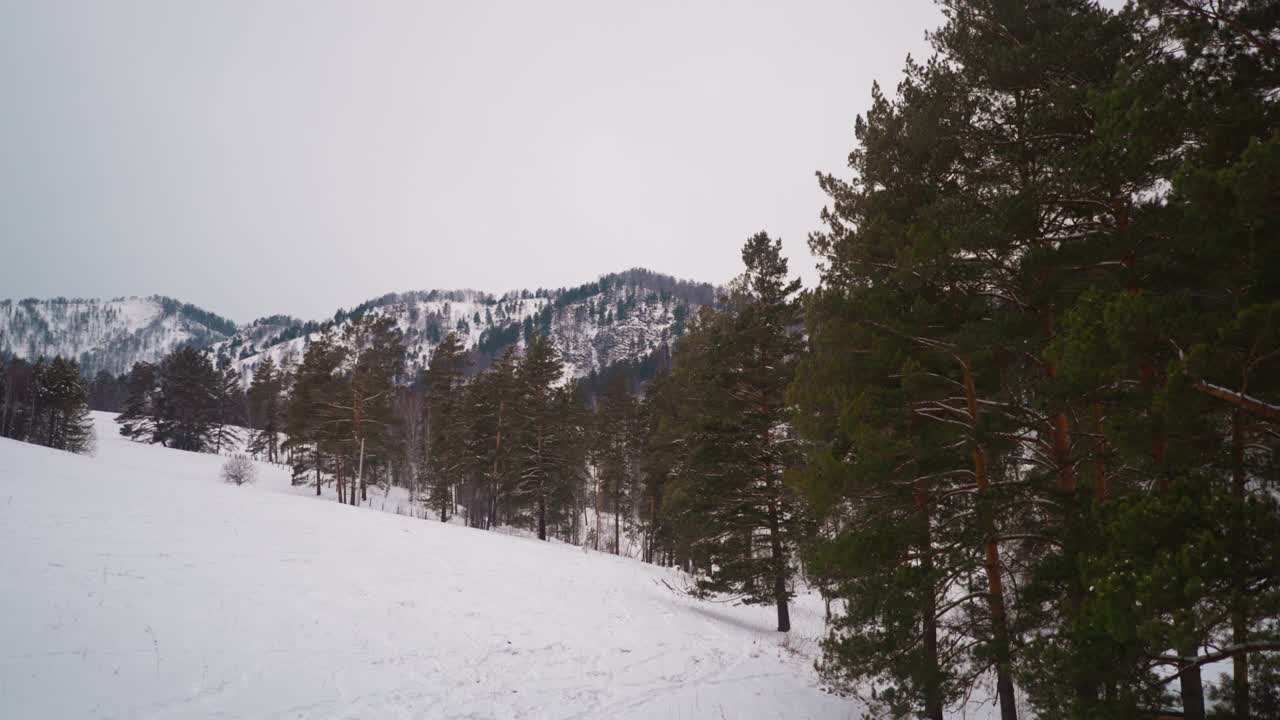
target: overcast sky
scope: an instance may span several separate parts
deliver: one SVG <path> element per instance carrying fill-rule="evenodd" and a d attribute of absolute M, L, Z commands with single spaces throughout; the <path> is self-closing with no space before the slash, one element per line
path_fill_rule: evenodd
<path fill-rule="evenodd" d="M 784 2 L 338 2 L 52 1 L 0 0 L 0 297 L 170 295 L 242 321 L 279 311 L 313 319 L 392 290 L 471 287 L 492 291 L 581 284 L 607 272 L 639 265 L 685 278 L 722 282 L 739 272 L 741 242 L 760 228 L 782 237 L 793 268 L 810 284 L 816 277 L 805 241 L 824 202 L 813 172 L 844 170 L 856 115 L 868 107 L 872 80 L 892 89 L 907 55 L 927 56 L 926 32 L 942 20 L 931 0 Z"/>

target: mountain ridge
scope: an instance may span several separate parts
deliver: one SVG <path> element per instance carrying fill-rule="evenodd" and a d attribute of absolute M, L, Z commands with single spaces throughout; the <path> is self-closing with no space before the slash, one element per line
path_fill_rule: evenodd
<path fill-rule="evenodd" d="M 449 332 L 458 332 L 478 370 L 507 346 L 522 346 L 535 331 L 550 336 L 565 360 L 566 379 L 582 378 L 623 362 L 638 363 L 669 346 L 698 307 L 715 302 L 717 287 L 709 283 L 686 280 L 640 267 L 601 275 L 596 280 L 571 287 L 510 290 L 500 295 L 477 289 L 420 290 L 386 293 L 321 320 L 304 320 L 284 314 L 268 315 L 240 325 L 205 309 L 160 295 L 103 299 L 67 298 L 0 300 L 0 354 L 34 360 L 59 354 L 79 360 L 86 375 L 105 370 L 117 376 L 139 361 L 153 362 L 181 345 L 193 345 L 210 353 L 221 366 L 235 366 L 246 380 L 267 356 L 283 366 L 299 362 L 307 344 L 326 330 L 339 333 L 344 325 L 368 312 L 392 316 L 405 336 L 409 378 L 428 363 L 432 351 Z"/>

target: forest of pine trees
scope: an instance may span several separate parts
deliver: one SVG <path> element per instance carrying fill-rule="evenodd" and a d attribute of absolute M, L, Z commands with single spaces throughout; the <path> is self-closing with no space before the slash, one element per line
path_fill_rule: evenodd
<path fill-rule="evenodd" d="M 1268 0 L 1138 0 L 1115 12 L 1086 0 L 941 0 L 946 23 L 930 35 L 934 54 L 908 62 L 893 93 L 874 88 L 872 108 L 856 122 L 848 176 L 819 175 L 828 203 L 808 244 L 820 262 L 820 283 L 802 292 L 775 239 L 762 232 L 746 239 L 741 275 L 694 316 L 679 315 L 680 337 L 654 364 L 568 382 L 545 315 L 470 350 L 446 327 L 423 372 L 411 373 L 396 322 L 371 306 L 309 333 L 300 363 L 260 361 L 245 391 L 239 375 L 191 347 L 87 383 L 72 360 L 5 363 L 0 391 L 0 434 L 76 451 L 88 447 L 88 403 L 119 407 L 122 435 L 179 449 L 217 452 L 245 446 L 257 459 L 290 465 L 295 482 L 353 505 L 369 501 L 369 485 L 404 487 L 426 517 L 488 529 L 505 526 L 689 571 L 689 591 L 773 606 L 779 631 L 790 630 L 790 598 L 809 587 L 823 593 L 830 609 L 820 669 L 832 689 L 862 695 L 882 717 L 938 719 L 980 688 L 991 688 L 1001 717 L 1135 718 L 1173 707 L 1192 720 L 1280 718 L 1280 41 L 1280 6 Z M 625 318 L 627 305 L 593 308 L 606 322 Z M 1207 666 L 1230 665 L 1229 680 L 1208 676 Z"/>
<path fill-rule="evenodd" d="M 117 417 L 121 435 L 134 440 L 156 443 L 176 449 L 200 452 L 218 452 L 234 449 L 240 439 L 241 428 L 244 424 L 244 401 L 238 375 L 230 368 L 216 369 L 207 354 L 188 346 L 173 351 L 157 364 L 139 362 L 134 365 L 126 379 L 127 394 L 123 410 Z"/>
<path fill-rule="evenodd" d="M 790 392 L 808 459 L 796 477 L 817 529 L 805 544 L 810 576 L 843 604 L 827 640 L 825 669 L 834 680 L 878 688 L 877 698 L 894 716 L 935 718 L 983 678 L 994 678 L 1003 720 L 1029 705 L 1040 717 L 1129 718 L 1169 705 L 1194 718 L 1276 718 L 1280 676 L 1280 516 L 1277 512 L 1277 387 L 1280 353 L 1280 242 L 1280 14 L 1274 1 L 1141 0 L 1116 13 L 1084 1 L 1003 2 L 946 0 L 946 24 L 931 36 L 936 55 L 924 63 L 909 62 L 895 94 L 876 92 L 872 109 L 857 122 L 850 180 L 821 176 L 830 203 L 810 244 L 821 263 L 821 282 L 806 299 L 808 345 Z M 1233 682 L 1204 677 L 1203 667 L 1218 660 L 1232 663 Z"/>
<path fill-rule="evenodd" d="M 57 356 L 50 361 L 40 360 L 33 364 L 21 359 L 0 360 L 0 436 L 76 453 L 92 452 L 94 440 L 89 401 L 90 383 L 83 377 L 78 362 Z"/>

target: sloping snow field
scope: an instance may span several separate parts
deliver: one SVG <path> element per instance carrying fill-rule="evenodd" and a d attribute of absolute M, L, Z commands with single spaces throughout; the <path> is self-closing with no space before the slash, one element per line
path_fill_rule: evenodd
<path fill-rule="evenodd" d="M 76 456 L 0 438 L 0 718 L 313 718 L 860 718 L 861 705 L 820 691 L 811 662 L 821 630 L 821 607 L 812 596 L 799 599 L 787 647 L 771 628 L 773 610 L 695 601 L 667 589 L 683 582 L 677 572 L 567 546 L 339 505 L 289 487 L 286 471 L 260 464 L 257 485 L 234 488 L 219 481 L 222 458 L 130 443 L 119 437 L 109 414 L 94 414 L 100 443 L 96 457 Z"/>

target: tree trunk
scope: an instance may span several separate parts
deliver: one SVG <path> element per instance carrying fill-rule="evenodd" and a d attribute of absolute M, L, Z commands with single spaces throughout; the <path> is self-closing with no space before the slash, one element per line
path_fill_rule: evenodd
<path fill-rule="evenodd" d="M 1180 691 L 1182 696 L 1184 720 L 1205 720 L 1205 703 L 1200 666 L 1192 666 L 1181 673 L 1179 677 Z M 1179 654 L 1187 657 L 1196 656 L 1197 648 L 1192 645 L 1179 649 Z"/>
<path fill-rule="evenodd" d="M 649 501 L 650 509 L 647 547 L 645 561 L 651 564 L 654 563 L 656 538 L 658 523 L 655 506 L 655 497 L 650 494 Z"/>
<path fill-rule="evenodd" d="M 602 514 L 601 503 L 601 488 L 600 475 L 597 468 L 595 483 L 595 536 L 593 542 L 594 550 L 599 550 L 600 535 L 602 534 L 601 519 Z"/>
<path fill-rule="evenodd" d="M 536 443 L 536 463 L 539 475 L 538 522 L 538 540 L 547 541 L 546 524 L 546 496 L 545 487 L 546 479 L 542 459 L 543 429 L 540 423 L 537 428 Z"/>
<path fill-rule="evenodd" d="M 538 504 L 538 540 L 547 541 L 546 507 L 546 503 L 544 494 L 540 492 Z"/>
<path fill-rule="evenodd" d="M 361 492 L 361 501 L 367 501 L 366 492 L 366 481 L 363 472 L 364 444 L 364 439 L 362 436 L 360 443 L 359 457 L 357 471 L 357 477 Z M 353 478 L 353 496 L 356 481 Z M 355 505 L 354 501 L 352 504 Z"/>
<path fill-rule="evenodd" d="M 982 532 L 985 537 L 984 545 L 985 555 L 984 561 L 988 582 L 988 596 L 992 627 L 992 640 L 995 652 L 998 691 L 1001 710 L 1001 720 L 1017 720 L 1017 713 L 1011 674 L 1011 656 L 996 530 L 990 503 L 990 486 L 984 449 L 978 441 L 978 408 L 975 384 L 971 367 L 967 360 L 961 360 L 966 396 L 973 434 L 973 465 L 978 493 L 979 513 Z"/>
<path fill-rule="evenodd" d="M 1103 409 L 1100 401 L 1095 400 L 1091 407 L 1093 426 L 1093 430 L 1096 436 L 1095 443 L 1095 457 L 1093 467 L 1093 488 L 1095 500 L 1098 504 L 1106 503 L 1109 498 L 1110 492 L 1109 484 L 1106 474 L 1106 443 L 1103 420 Z"/>
<path fill-rule="evenodd" d="M 1059 490 L 1065 494 L 1074 492 L 1076 485 L 1075 472 L 1070 460 L 1071 438 L 1067 413 L 1062 409 L 1058 409 L 1051 418 L 1052 434 L 1052 443 Z M 1046 341 L 1051 342 L 1055 334 L 1055 323 L 1052 311 L 1046 311 L 1042 320 Z M 1057 376 L 1057 366 L 1051 359 L 1045 359 L 1044 364 L 1045 376 L 1051 385 Z"/>
<path fill-rule="evenodd" d="M 341 457 L 335 454 L 335 481 L 338 497 L 338 501 L 342 504 L 346 504 L 345 491 L 345 486 L 342 471 Z"/>
<path fill-rule="evenodd" d="M 777 503 L 769 503 L 769 519 L 770 539 L 774 579 L 774 594 L 777 611 L 778 632 L 788 632 L 791 628 L 787 595 L 787 560 L 785 556 L 781 535 L 779 512 Z"/>
<path fill-rule="evenodd" d="M 943 720 L 943 702 L 938 657 L 937 612 L 936 593 L 931 585 L 921 612 L 921 620 L 923 628 L 923 644 L 924 660 L 926 667 L 925 676 L 923 717 L 929 720 Z M 916 510 L 921 516 L 923 531 L 919 548 L 923 572 L 927 575 L 933 574 L 933 566 L 931 524 L 927 492 L 921 483 L 917 483 L 915 495 Z M 826 617 L 830 620 L 830 605 L 828 600 Z"/>
<path fill-rule="evenodd" d="M 502 434 L 502 424 L 505 406 L 505 400 L 500 400 L 498 406 L 497 419 L 495 435 L 495 449 L 493 467 L 492 494 L 489 505 L 489 515 L 486 529 L 491 529 L 496 522 L 498 503 L 498 495 L 500 491 L 500 465 Z"/>
<path fill-rule="evenodd" d="M 1233 471 L 1232 486 L 1234 543 L 1237 550 L 1236 558 L 1241 558 L 1246 541 L 1243 512 L 1246 495 L 1247 475 L 1245 465 L 1245 417 L 1242 410 L 1234 409 L 1232 417 L 1232 459 Z M 1248 720 L 1250 716 L 1249 701 L 1250 690 L 1248 653 L 1240 652 L 1233 656 L 1233 677 L 1232 681 L 1234 720 Z M 1232 583 L 1237 586 L 1232 595 L 1231 615 L 1232 623 L 1232 643 L 1243 646 L 1249 640 L 1248 607 L 1248 595 L 1240 586 L 1242 582 L 1238 571 Z"/>

